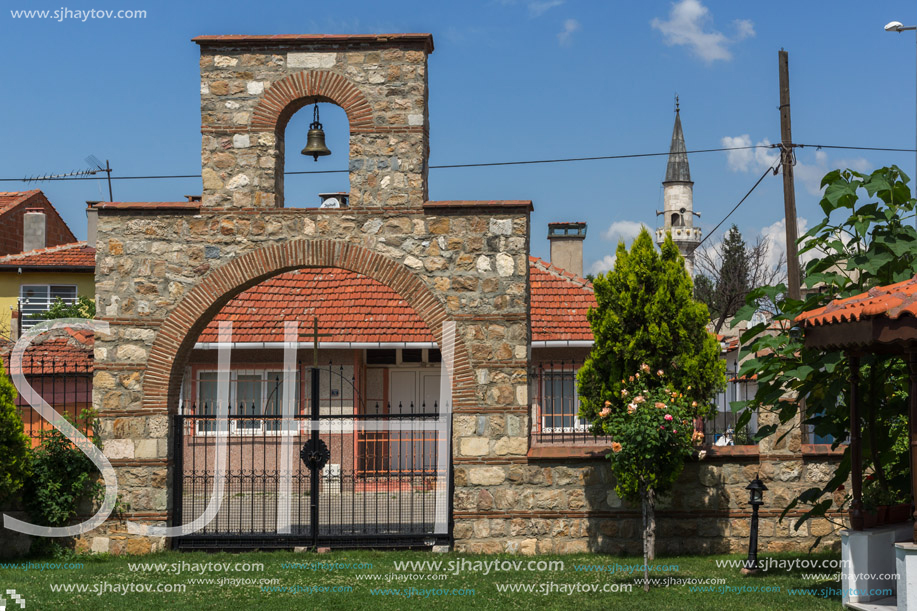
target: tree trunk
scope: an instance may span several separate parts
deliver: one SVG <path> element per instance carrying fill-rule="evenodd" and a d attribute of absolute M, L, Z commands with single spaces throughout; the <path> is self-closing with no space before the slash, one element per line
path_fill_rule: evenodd
<path fill-rule="evenodd" d="M 644 591 L 649 591 L 649 571 L 648 566 L 655 558 L 655 524 L 654 503 L 655 505 L 654 491 L 650 488 L 641 486 L 641 500 L 643 520 L 644 582 Z"/>
<path fill-rule="evenodd" d="M 648 560 L 651 562 L 655 560 L 655 543 L 656 535 L 655 530 L 656 526 L 655 517 L 655 491 L 650 487 L 647 491 L 647 497 L 648 501 L 647 506 L 647 524 Z"/>
<path fill-rule="evenodd" d="M 642 484 L 640 489 L 642 510 L 642 522 L 643 554 L 644 576 L 644 591 L 649 592 L 648 572 L 649 552 L 648 525 L 648 497 L 647 490 Z"/>

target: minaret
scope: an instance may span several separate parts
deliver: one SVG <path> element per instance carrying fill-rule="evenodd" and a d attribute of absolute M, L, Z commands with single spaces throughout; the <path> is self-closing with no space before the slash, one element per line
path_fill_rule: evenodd
<path fill-rule="evenodd" d="M 693 276 L 694 264 L 694 252 L 701 240 L 701 229 L 693 226 L 693 217 L 701 215 L 693 211 L 693 182 L 691 181 L 689 165 L 681 122 L 678 96 L 676 96 L 675 120 L 665 178 L 662 183 L 664 187 L 664 210 L 655 214 L 663 215 L 664 225 L 656 230 L 656 242 L 661 246 L 665 239 L 666 233 L 670 232 L 673 240 L 685 260 L 686 271 Z"/>

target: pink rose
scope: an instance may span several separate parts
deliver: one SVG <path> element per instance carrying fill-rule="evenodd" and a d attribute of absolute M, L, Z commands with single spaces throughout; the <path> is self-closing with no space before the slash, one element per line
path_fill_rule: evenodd
<path fill-rule="evenodd" d="M 670 422 L 671 421 L 673 420 L 673 416 L 669 414 L 666 414 L 664 417 L 665 420 Z"/>
<path fill-rule="evenodd" d="M 612 410 L 608 407 L 604 407 L 600 412 L 600 417 L 604 418 L 610 415 L 611 411 Z"/>

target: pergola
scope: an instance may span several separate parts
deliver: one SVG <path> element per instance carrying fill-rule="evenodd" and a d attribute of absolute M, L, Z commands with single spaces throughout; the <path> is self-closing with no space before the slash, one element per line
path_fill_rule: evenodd
<path fill-rule="evenodd" d="M 796 318 L 796 322 L 805 329 L 805 347 L 823 350 L 842 350 L 848 355 L 851 370 L 850 409 L 850 434 L 852 503 L 849 511 L 852 529 L 860 532 L 864 527 L 862 496 L 862 464 L 859 379 L 860 358 L 867 354 L 883 355 L 887 358 L 902 357 L 906 363 L 909 373 L 909 391 L 908 412 L 910 439 L 910 464 L 912 490 L 917 492 L 917 276 L 908 280 L 883 287 L 876 287 L 865 293 L 833 301 L 826 306 L 805 312 Z M 913 542 L 917 544 L 917 523 L 915 523 Z"/>

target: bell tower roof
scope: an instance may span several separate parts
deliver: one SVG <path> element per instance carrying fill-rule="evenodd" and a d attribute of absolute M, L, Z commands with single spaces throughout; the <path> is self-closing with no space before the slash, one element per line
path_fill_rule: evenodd
<path fill-rule="evenodd" d="M 690 170 L 680 116 L 678 98 L 676 95 L 676 114 L 669 154 L 665 178 L 663 183 L 682 182 L 691 182 Z"/>

